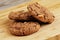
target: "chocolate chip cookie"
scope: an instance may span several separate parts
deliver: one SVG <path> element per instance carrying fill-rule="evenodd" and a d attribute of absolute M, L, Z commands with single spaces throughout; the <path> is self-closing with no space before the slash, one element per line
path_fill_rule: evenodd
<path fill-rule="evenodd" d="M 10 18 L 8 19 L 15 20 L 27 20 L 25 21 L 29 20 L 33 20 L 33 16 L 32 18 L 30 14 L 27 10 L 26 13 L 23 9 L 22 11 L 12 12 L 10 13 L 8 17 Z"/>
<path fill-rule="evenodd" d="M 19 36 L 27 35 L 37 32 L 40 28 L 40 24 L 36 22 L 18 22 L 14 21 L 13 23 L 12 21 L 9 27 L 9 30 L 11 34 Z"/>
<path fill-rule="evenodd" d="M 52 23 L 53 22 L 55 17 L 54 16 L 49 10 L 36 2 L 37 3 L 30 4 L 27 8 L 30 12 L 33 17 L 42 22 L 47 23 Z"/>

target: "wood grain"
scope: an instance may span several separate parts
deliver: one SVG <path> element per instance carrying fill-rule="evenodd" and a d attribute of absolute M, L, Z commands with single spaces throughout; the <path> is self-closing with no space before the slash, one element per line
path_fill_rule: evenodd
<path fill-rule="evenodd" d="M 53 37 L 46 39 L 49 40 L 60 40 L 60 34 L 58 35 L 57 35 Z"/>

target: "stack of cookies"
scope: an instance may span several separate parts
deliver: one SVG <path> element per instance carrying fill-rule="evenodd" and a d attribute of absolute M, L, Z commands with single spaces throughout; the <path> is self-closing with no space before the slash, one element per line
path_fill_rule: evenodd
<path fill-rule="evenodd" d="M 48 9 L 37 3 L 37 2 L 30 4 L 27 6 L 28 11 L 24 11 L 25 10 L 17 11 L 17 12 L 12 12 L 9 14 L 9 16 L 8 16 L 10 20 L 12 20 L 9 26 L 9 30 L 11 34 L 13 34 L 13 35 L 18 35 L 18 36 L 28 35 L 37 32 L 40 29 L 40 23 L 39 22 L 42 22 L 42 23 L 52 23 L 54 21 L 54 19 L 55 18 L 54 15 L 50 11 L 49 12 Z M 38 22 L 38 21 L 40 21 Z"/>

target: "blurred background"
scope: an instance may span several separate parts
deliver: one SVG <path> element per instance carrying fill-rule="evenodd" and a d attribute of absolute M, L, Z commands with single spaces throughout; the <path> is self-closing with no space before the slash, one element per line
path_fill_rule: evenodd
<path fill-rule="evenodd" d="M 17 6 L 15 5 L 20 4 L 31 0 L 0 0 L 0 10 L 2 10 L 9 7 L 13 6 Z"/>

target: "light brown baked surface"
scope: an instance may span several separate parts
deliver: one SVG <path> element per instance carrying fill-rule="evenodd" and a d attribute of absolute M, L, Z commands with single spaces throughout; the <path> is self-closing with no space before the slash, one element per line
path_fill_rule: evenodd
<path fill-rule="evenodd" d="M 14 20 L 24 20 L 22 21 L 26 20 L 24 21 L 28 20 L 26 21 L 33 19 L 30 14 L 29 12 L 24 12 L 24 10 L 20 10 L 22 11 L 12 12 L 10 12 L 9 16 L 8 14 L 9 19 Z"/>
<path fill-rule="evenodd" d="M 53 12 L 53 13 L 55 17 L 55 21 L 51 24 L 46 25 L 42 25 L 41 29 L 37 32 L 33 34 L 28 36 L 22 36 L 24 37 L 19 36 L 21 37 L 11 35 L 8 31 L 7 28 L 9 27 L 7 25 L 9 24 L 8 13 L 12 12 L 10 11 L 15 11 L 22 10 L 22 9 L 26 10 L 26 8 L 25 4 L 21 6 L 21 5 L 16 6 L 5 10 L 3 12 L 1 9 L 0 14 L 0 40 L 43 40 L 58 34 L 60 34 L 60 0 L 41 0 L 37 2 L 41 3 L 40 4 L 46 7 L 52 12 Z M 29 3 L 28 2 L 28 4 L 29 4 Z M 24 6 L 24 7 L 23 8 L 23 6 Z"/>
<path fill-rule="evenodd" d="M 45 23 L 52 23 L 54 20 L 55 16 L 52 14 L 54 13 L 52 13 L 46 8 L 40 4 L 36 2 L 34 3 L 33 3 L 27 6 L 27 8 L 30 12 L 31 15 L 38 20 Z"/>
<path fill-rule="evenodd" d="M 30 35 L 37 32 L 40 28 L 40 24 L 37 22 L 31 22 L 33 21 L 29 22 L 21 22 L 11 21 L 10 26 L 9 24 L 8 30 L 9 30 L 11 34 L 18 36 L 21 36 Z"/>

